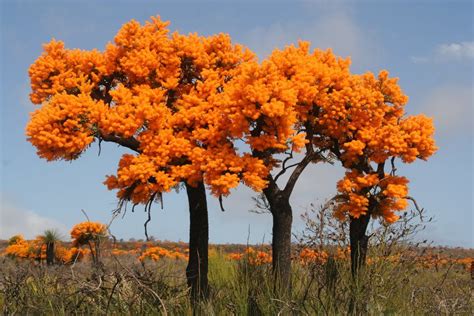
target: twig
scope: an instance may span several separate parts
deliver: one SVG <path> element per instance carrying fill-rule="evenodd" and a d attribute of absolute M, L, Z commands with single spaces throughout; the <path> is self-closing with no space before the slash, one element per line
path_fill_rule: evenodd
<path fill-rule="evenodd" d="M 109 309 L 112 298 L 114 293 L 117 286 L 120 282 L 119 277 L 118 279 L 116 275 L 116 281 L 113 287 L 112 288 L 111 293 L 108 300 L 106 309 L 105 314 L 106 316 L 108 313 Z"/>
<path fill-rule="evenodd" d="M 152 289 L 140 282 L 138 278 L 128 269 L 114 256 L 114 260 L 117 261 L 118 264 L 136 280 L 138 284 L 144 288 L 149 291 L 158 299 L 160 303 L 163 308 L 163 312 L 165 316 L 168 315 L 166 308 L 164 303 L 158 294 Z"/>
<path fill-rule="evenodd" d="M 90 223 L 90 220 L 88 216 L 84 210 L 82 208 L 81 211 L 85 216 L 88 222 L 89 221 Z"/>
<path fill-rule="evenodd" d="M 405 199 L 411 200 L 413 203 L 420 216 L 420 219 L 423 220 L 423 210 L 425 209 L 421 208 L 421 210 L 418 205 L 416 200 L 412 197 L 410 196 L 406 196 Z"/>
<path fill-rule="evenodd" d="M 150 240 L 148 235 L 147 226 L 148 224 L 151 220 L 151 206 L 154 199 L 157 193 L 155 191 L 155 194 L 154 192 L 145 206 L 145 212 L 149 213 L 148 214 L 148 217 L 144 224 L 145 234 L 147 242 L 148 241 Z"/>
<path fill-rule="evenodd" d="M 220 208 L 222 212 L 225 212 L 224 205 L 223 207 L 223 202 L 222 195 L 219 195 L 218 199 L 219 201 Z"/>

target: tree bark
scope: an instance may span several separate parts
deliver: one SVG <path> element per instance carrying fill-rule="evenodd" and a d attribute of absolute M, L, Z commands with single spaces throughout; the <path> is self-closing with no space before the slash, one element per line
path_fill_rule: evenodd
<path fill-rule="evenodd" d="M 273 217 L 272 240 L 272 264 L 275 280 L 276 289 L 283 289 L 288 292 L 290 291 L 291 273 L 291 240 L 292 218 L 292 210 L 289 202 L 289 198 L 280 192 L 275 193 L 265 189 L 265 194 L 270 206 L 270 210 Z"/>
<path fill-rule="evenodd" d="M 369 236 L 366 235 L 368 224 L 370 220 L 370 215 L 363 215 L 358 218 L 350 217 L 350 238 L 351 260 L 351 268 L 352 276 L 356 277 L 361 267 L 365 266 L 367 253 Z"/>
<path fill-rule="evenodd" d="M 186 188 L 188 197 L 190 217 L 189 261 L 186 269 L 187 283 L 191 290 L 191 297 L 194 301 L 202 298 L 206 298 L 208 294 L 208 245 L 209 237 L 208 214 L 205 188 L 203 182 L 199 182 L 196 188 L 186 184 Z"/>
<path fill-rule="evenodd" d="M 55 246 L 54 242 L 49 242 L 47 243 L 46 244 L 46 259 L 47 265 L 52 265 L 54 264 L 55 254 Z"/>

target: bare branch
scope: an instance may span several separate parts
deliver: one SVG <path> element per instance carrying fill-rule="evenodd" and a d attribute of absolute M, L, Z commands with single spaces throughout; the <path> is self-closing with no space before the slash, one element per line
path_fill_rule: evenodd
<path fill-rule="evenodd" d="M 282 168 L 280 172 L 275 176 L 274 181 L 276 182 L 280 176 L 284 174 L 285 173 L 287 169 L 292 168 L 290 167 L 295 166 L 298 164 L 294 164 L 287 167 L 286 164 L 287 162 L 293 158 L 293 149 L 290 149 L 292 150 L 288 153 L 285 154 L 289 155 L 283 160 L 282 164 Z"/>
<path fill-rule="evenodd" d="M 416 210 L 417 210 L 419 214 L 421 219 L 423 219 L 423 213 L 424 209 L 419 207 L 417 202 L 414 198 L 410 196 L 406 196 L 405 199 L 410 200 L 412 201 L 414 205 Z"/>
<path fill-rule="evenodd" d="M 222 212 L 225 212 L 224 205 L 223 207 L 223 202 L 222 195 L 219 195 L 218 200 L 219 200 L 219 204 Z"/>
<path fill-rule="evenodd" d="M 82 209 L 81 210 L 81 211 L 85 216 L 87 219 L 87 221 L 91 222 L 90 221 L 90 220 L 86 212 Z"/>
<path fill-rule="evenodd" d="M 151 220 L 151 206 L 157 194 L 161 194 L 157 192 L 154 192 L 148 201 L 145 206 L 145 212 L 149 213 L 148 214 L 147 220 L 145 221 L 144 226 L 145 231 L 146 241 L 149 241 L 150 239 L 148 235 L 147 226 L 148 224 Z"/>
<path fill-rule="evenodd" d="M 298 165 L 300 163 L 296 163 L 292 164 L 288 166 L 282 166 L 282 168 L 279 173 L 275 176 L 274 181 L 277 181 L 279 177 L 283 175 L 287 170 Z"/>
<path fill-rule="evenodd" d="M 392 169 L 391 171 L 391 175 L 394 176 L 397 169 L 396 170 L 395 163 L 395 158 L 394 155 L 391 159 L 391 165 Z"/>

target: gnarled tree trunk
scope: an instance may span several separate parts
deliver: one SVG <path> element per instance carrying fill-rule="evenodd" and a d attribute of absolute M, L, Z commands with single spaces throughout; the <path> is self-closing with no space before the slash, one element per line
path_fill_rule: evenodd
<path fill-rule="evenodd" d="M 196 187 L 186 184 L 186 188 L 188 197 L 190 217 L 189 261 L 186 269 L 187 283 L 191 288 L 191 296 L 194 301 L 207 297 L 208 291 L 208 243 L 209 237 L 208 214 L 205 188 L 203 182 L 199 182 Z"/>
<path fill-rule="evenodd" d="M 366 260 L 368 245 L 369 236 L 366 235 L 368 224 L 370 220 L 370 215 L 363 215 L 358 218 L 350 217 L 350 239 L 351 261 L 351 270 L 353 277 L 356 277 L 359 270 L 366 264 Z"/>

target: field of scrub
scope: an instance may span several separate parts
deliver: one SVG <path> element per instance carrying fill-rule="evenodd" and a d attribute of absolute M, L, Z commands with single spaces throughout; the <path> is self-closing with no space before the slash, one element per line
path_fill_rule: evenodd
<path fill-rule="evenodd" d="M 40 236 L 34 240 L 24 240 L 19 235 L 1 243 L 0 272 L 0 305 L 5 315 L 42 314 L 87 314 L 91 315 L 142 314 L 179 315 L 216 315 L 288 315 L 345 314 L 349 311 L 353 314 L 391 315 L 422 314 L 472 314 L 472 270 L 474 251 L 469 249 L 402 246 L 383 244 L 372 246 L 367 259 L 367 265 L 356 282 L 351 275 L 349 250 L 341 247 L 310 247 L 306 244 L 294 244 L 291 289 L 288 293 L 275 293 L 271 266 L 271 247 L 267 245 L 211 245 L 209 252 L 209 294 L 207 298 L 193 304 L 190 299 L 185 274 L 188 244 L 169 242 L 118 242 L 105 238 L 96 245 L 81 245 L 68 242 L 56 241 L 53 263 L 48 265 L 45 245 Z"/>

